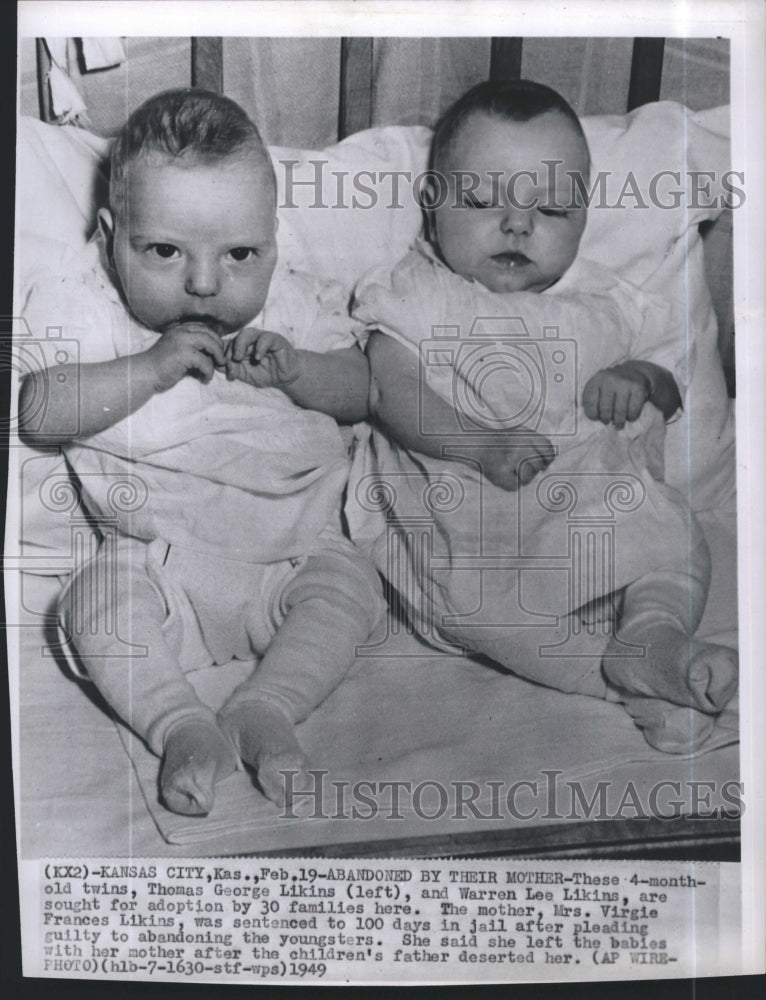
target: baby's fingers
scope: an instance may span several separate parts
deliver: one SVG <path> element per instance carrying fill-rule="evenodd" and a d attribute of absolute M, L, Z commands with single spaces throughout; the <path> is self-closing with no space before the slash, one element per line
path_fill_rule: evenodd
<path fill-rule="evenodd" d="M 208 356 L 218 368 L 226 368 L 227 360 L 223 345 L 219 338 L 213 333 L 206 331 L 200 331 L 190 335 L 191 345 L 194 349 L 204 355 Z"/>
<path fill-rule="evenodd" d="M 638 419 L 642 413 L 643 407 L 647 399 L 647 393 L 641 386 L 634 386 L 630 394 L 627 409 L 627 420 L 632 422 Z"/>
<path fill-rule="evenodd" d="M 213 378 L 215 371 L 215 366 L 213 358 L 206 352 L 201 350 L 195 350 L 188 366 L 189 370 L 197 371 L 201 379 L 205 383 L 209 383 Z"/>
<path fill-rule="evenodd" d="M 520 485 L 526 485 L 545 467 L 538 464 L 535 457 L 530 456 L 520 460 L 517 466 L 516 475 Z"/>
<path fill-rule="evenodd" d="M 598 405 L 598 418 L 603 424 L 608 425 L 614 421 L 615 408 L 617 401 L 617 393 L 609 384 L 603 383 L 600 387 Z"/>
<path fill-rule="evenodd" d="M 641 414 L 647 395 L 645 388 L 637 383 L 625 387 L 616 393 L 612 420 L 615 427 L 622 430 L 626 423 L 637 420 Z"/>
<path fill-rule="evenodd" d="M 270 353 L 275 355 L 284 350 L 287 345 L 285 339 L 279 334 L 272 331 L 260 331 L 255 345 L 254 356 L 255 362 L 260 362 Z"/>
<path fill-rule="evenodd" d="M 620 391 L 615 392 L 612 410 L 612 422 L 615 428 L 622 429 L 625 425 L 628 415 L 631 393 L 630 389 L 625 388 Z"/>
<path fill-rule="evenodd" d="M 588 381 L 583 392 L 582 403 L 587 417 L 592 420 L 599 419 L 599 408 L 600 386 L 599 381 L 595 376 Z"/>
<path fill-rule="evenodd" d="M 547 467 L 552 462 L 556 455 L 556 449 L 549 439 L 543 435 L 536 435 L 535 447 L 536 453 L 540 469 Z"/>
<path fill-rule="evenodd" d="M 527 485 L 536 475 L 547 467 L 552 459 L 553 455 L 549 457 L 547 453 L 536 450 L 520 458 L 517 464 L 517 475 L 520 485 Z"/>
<path fill-rule="evenodd" d="M 231 352 L 231 359 L 236 362 L 242 361 L 250 352 L 254 344 L 256 344 L 263 331 L 253 328 L 243 328 L 235 337 L 232 343 Z"/>

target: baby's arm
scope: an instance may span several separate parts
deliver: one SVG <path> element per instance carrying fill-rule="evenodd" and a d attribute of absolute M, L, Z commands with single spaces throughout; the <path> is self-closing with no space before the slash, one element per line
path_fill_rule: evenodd
<path fill-rule="evenodd" d="M 353 423 L 368 417 L 369 367 L 363 352 L 356 346 L 321 353 L 294 348 L 286 338 L 275 332 L 245 328 L 227 347 L 227 377 L 244 381 L 258 388 L 279 388 L 299 406 L 327 414 L 340 423 Z"/>
<path fill-rule="evenodd" d="M 104 362 L 61 365 L 27 375 L 21 383 L 19 406 L 19 431 L 21 438 L 33 444 L 65 444 L 75 438 L 90 436 L 114 425 L 137 410 L 153 396 L 170 388 L 190 372 L 196 372 L 205 383 L 211 381 L 216 367 L 223 368 L 226 362 L 220 338 L 202 326 L 191 330 L 187 327 L 168 330 L 146 351 Z M 34 406 L 35 399 L 45 399 L 45 406 Z M 60 429 L 78 427 L 76 435 Z M 70 389 L 74 381 L 77 390 Z"/>
<path fill-rule="evenodd" d="M 550 442 L 542 435 L 522 429 L 505 431 L 487 431 L 493 443 L 465 449 L 461 454 L 459 439 L 465 437 L 456 413 L 449 403 L 427 386 L 415 355 L 392 338 L 380 333 L 371 333 L 367 347 L 367 354 L 370 364 L 370 409 L 373 420 L 393 439 L 409 450 L 435 458 L 456 460 L 470 464 L 479 463 L 483 474 L 496 485 L 511 492 L 526 484 L 552 461 L 555 452 Z M 421 414 L 424 401 L 438 426 L 445 429 L 438 436 L 421 432 Z"/>
<path fill-rule="evenodd" d="M 670 419 L 683 404 L 675 379 L 668 370 L 652 362 L 637 360 L 629 360 L 611 368 L 600 371 L 589 379 L 583 392 L 583 406 L 588 417 L 621 428 L 628 422 L 637 420 L 647 402 L 651 403 L 661 411 L 665 420 Z"/>

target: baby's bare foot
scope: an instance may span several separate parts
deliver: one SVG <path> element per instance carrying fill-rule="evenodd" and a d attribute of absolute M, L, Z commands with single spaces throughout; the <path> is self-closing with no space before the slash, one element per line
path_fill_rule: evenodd
<path fill-rule="evenodd" d="M 611 643 L 603 660 L 604 673 L 610 682 L 626 692 L 693 708 L 705 713 L 714 714 L 721 712 L 736 691 L 738 680 L 738 657 L 736 652 L 729 648 L 696 640 L 667 625 L 634 630 L 623 628 L 614 644 L 626 639 L 632 643 L 639 643 L 646 648 L 643 656 L 610 656 Z"/>
<path fill-rule="evenodd" d="M 292 775 L 291 787 L 303 788 L 309 785 L 308 761 L 295 736 L 293 724 L 282 712 L 266 702 L 255 700 L 223 709 L 220 718 L 222 729 L 228 734 L 241 759 L 255 770 L 263 794 L 281 808 L 287 804 L 287 785 L 282 771 L 299 772 Z"/>
<path fill-rule="evenodd" d="M 236 754 L 232 745 L 214 722 L 204 717 L 194 717 L 182 720 L 172 727 L 166 737 L 159 781 L 163 800 L 170 810 L 183 815 L 206 815 L 212 808 L 214 801 L 214 784 L 235 771 L 237 764 Z"/>

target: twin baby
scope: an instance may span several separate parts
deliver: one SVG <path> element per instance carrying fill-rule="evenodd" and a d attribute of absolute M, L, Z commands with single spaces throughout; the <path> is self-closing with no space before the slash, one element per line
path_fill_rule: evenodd
<path fill-rule="evenodd" d="M 109 705 L 161 759 L 160 793 L 168 809 L 203 815 L 213 807 L 215 786 L 244 762 L 273 802 L 285 799 L 281 771 L 308 767 L 294 728 L 338 685 L 385 610 L 378 573 L 389 571 L 382 539 L 407 511 L 407 490 L 399 490 L 383 526 L 371 524 L 355 499 L 363 477 L 405 476 L 412 492 L 449 474 L 485 492 L 512 532 L 518 501 L 544 469 L 621 471 L 623 458 L 641 479 L 651 536 L 628 519 L 618 533 L 640 535 L 640 553 L 598 585 L 550 603 L 550 635 L 583 637 L 574 653 L 542 657 L 540 625 L 515 624 L 509 610 L 520 605 L 518 572 L 495 573 L 475 629 L 454 627 L 476 604 L 465 573 L 416 560 L 430 624 L 436 634 L 548 685 L 622 701 L 651 744 L 668 751 L 691 750 L 706 738 L 738 683 L 736 653 L 694 639 L 707 596 L 710 560 L 701 533 L 679 499 L 659 482 L 662 424 L 680 409 L 681 344 L 668 345 L 661 312 L 617 279 L 576 256 L 587 216 L 583 202 L 548 186 L 547 160 L 587 180 L 590 154 L 579 121 L 561 96 L 541 85 L 520 81 L 476 86 L 444 115 L 434 134 L 430 167 L 447 183 L 447 198 L 425 189 L 426 236 L 395 269 L 367 276 L 357 290 L 352 320 L 341 297 L 307 277 L 276 268 L 276 183 L 270 158 L 254 125 L 237 105 L 222 96 L 188 89 L 159 94 L 134 112 L 113 147 L 109 207 L 99 210 L 100 238 L 70 272 L 32 291 L 26 311 L 31 323 L 64 325 L 80 341 L 81 361 L 27 376 L 21 388 L 20 423 L 27 440 L 62 444 L 91 513 L 118 526 L 73 578 L 59 601 L 62 621 L 85 671 Z M 467 331 L 472 317 L 522 317 L 530 330 L 556 325 L 577 340 L 580 398 L 550 405 L 533 429 L 505 419 L 525 390 L 507 366 L 490 378 L 475 377 L 460 357 L 436 373 L 424 372 L 419 353 L 434 326 L 454 324 Z M 186 674 L 197 668 L 256 656 L 259 664 L 216 713 L 199 699 Z M 479 401 L 486 434 L 464 435 L 454 389 L 459 382 Z M 338 424 L 371 420 L 372 430 L 359 438 L 352 473 Z M 113 485 L 130 477 L 139 481 L 145 501 L 115 510 Z M 582 430 L 562 444 L 554 435 L 582 403 Z M 495 179 L 514 174 L 529 181 L 512 192 Z M 421 411 L 427 405 L 438 431 L 424 433 Z M 347 492 L 346 514 L 355 546 L 341 530 L 341 508 Z M 545 541 L 545 518 L 529 529 Z M 47 407 L 30 405 L 44 388 Z"/>

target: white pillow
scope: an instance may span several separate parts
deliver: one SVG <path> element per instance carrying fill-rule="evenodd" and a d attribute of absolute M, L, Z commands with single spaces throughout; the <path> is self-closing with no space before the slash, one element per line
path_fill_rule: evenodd
<path fill-rule="evenodd" d="M 106 201 L 107 193 L 105 161 L 111 143 L 73 126 L 52 126 L 31 118 L 21 118 L 18 123 L 17 139 L 16 246 L 16 287 L 22 292 L 38 269 L 57 269 L 66 252 L 79 250 L 86 242 L 94 228 L 97 208 Z"/>
<path fill-rule="evenodd" d="M 593 177 L 606 170 L 606 204 L 614 205 L 631 171 L 640 191 L 648 192 L 651 179 L 663 170 L 680 171 L 685 196 L 677 208 L 641 207 L 626 195 L 623 208 L 591 208 L 580 252 L 617 270 L 628 279 L 667 295 L 678 307 L 679 322 L 687 323 L 696 352 L 696 368 L 688 396 L 686 419 L 670 426 L 666 459 L 669 479 L 687 492 L 695 510 L 716 505 L 733 483 L 731 413 L 716 347 L 716 322 L 704 276 L 699 222 L 717 217 L 721 209 L 690 200 L 690 170 L 715 172 L 711 195 L 720 196 L 720 179 L 729 166 L 728 108 L 697 113 L 671 102 L 646 105 L 626 116 L 597 116 L 582 120 L 592 153 Z M 389 127 L 362 132 L 321 152 L 272 148 L 279 189 L 279 247 L 283 263 L 341 283 L 348 291 L 370 267 L 397 261 L 420 229 L 421 216 L 412 184 L 426 166 L 430 131 L 422 127 Z M 33 119 L 20 119 L 18 132 L 17 177 L 16 316 L 23 307 L 25 290 L 39 269 L 58 269 L 67 253 L 80 250 L 93 229 L 96 209 L 107 197 L 103 161 L 111 144 L 75 127 L 49 126 Z M 69 522 L 39 497 L 65 474 L 62 457 L 19 447 L 16 451 L 23 514 L 24 553 L 38 552 L 37 572 L 45 572 L 46 553 L 51 568 L 69 554 Z M 391 172 L 400 172 L 397 199 Z M 658 188 L 663 197 L 673 184 Z"/>
<path fill-rule="evenodd" d="M 700 223 L 719 217 L 726 193 L 722 184 L 730 167 L 728 106 L 696 113 L 673 101 L 646 105 L 625 116 L 591 116 L 582 120 L 592 155 L 591 188 L 600 172 L 604 174 L 604 198 L 594 198 L 579 252 L 619 272 L 628 280 L 662 294 L 673 304 L 679 338 L 688 338 L 695 365 L 685 404 L 686 415 L 667 429 L 666 478 L 681 491 L 695 511 L 733 505 L 735 479 L 733 414 L 717 349 L 717 323 L 705 277 Z M 395 262 L 406 250 L 422 224 L 413 183 L 426 166 L 431 131 L 421 127 L 387 127 L 360 133 L 322 152 L 272 149 L 280 194 L 280 252 L 290 264 L 342 282 L 350 293 L 358 278 L 371 267 Z M 399 198 L 393 197 L 390 173 L 401 170 Z M 359 191 L 354 190 L 353 177 L 359 178 Z M 359 208 L 350 207 L 355 193 Z"/>

